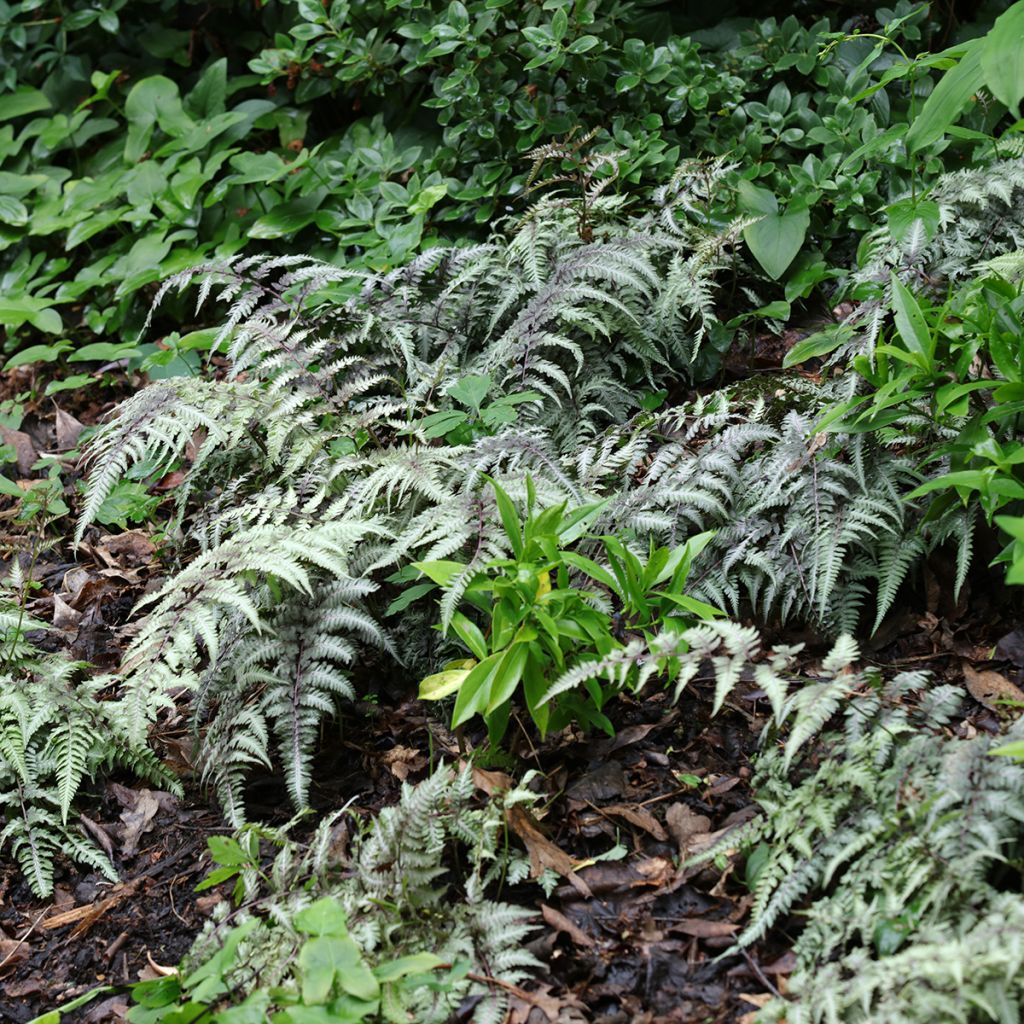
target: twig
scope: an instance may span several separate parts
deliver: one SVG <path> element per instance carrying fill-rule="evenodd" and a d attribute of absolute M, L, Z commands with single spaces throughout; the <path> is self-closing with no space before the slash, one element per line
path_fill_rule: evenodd
<path fill-rule="evenodd" d="M 764 986 L 777 998 L 783 998 L 782 994 L 778 989 L 764 973 L 756 961 L 752 958 L 747 950 L 743 948 L 742 953 L 747 963 Z"/>
<path fill-rule="evenodd" d="M 40 912 L 40 913 L 32 924 L 24 934 L 18 939 L 16 944 L 0 962 L 0 968 L 6 965 L 18 950 L 26 941 L 31 935 L 42 920 L 49 908 L 47 908 Z"/>

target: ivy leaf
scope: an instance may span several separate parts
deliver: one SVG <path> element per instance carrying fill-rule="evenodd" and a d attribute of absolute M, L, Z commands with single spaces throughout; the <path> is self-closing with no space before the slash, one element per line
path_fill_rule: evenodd
<path fill-rule="evenodd" d="M 350 936 L 318 936 L 308 941 L 299 953 L 298 964 L 302 974 L 302 997 L 305 1005 L 322 1005 L 329 999 L 336 981 L 344 991 L 360 999 L 373 1000 L 379 996 L 379 984 L 368 967 L 362 961 L 361 950 Z"/>
<path fill-rule="evenodd" d="M 808 209 L 788 210 L 782 214 L 767 214 L 744 230 L 743 237 L 758 263 L 773 280 L 778 280 L 794 260 L 803 245 L 810 223 Z"/>

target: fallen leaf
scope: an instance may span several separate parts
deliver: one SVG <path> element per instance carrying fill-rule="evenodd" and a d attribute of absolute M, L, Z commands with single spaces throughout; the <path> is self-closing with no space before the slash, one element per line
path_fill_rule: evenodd
<path fill-rule="evenodd" d="M 0 442 L 11 446 L 15 452 L 18 472 L 23 476 L 28 476 L 37 460 L 38 456 L 32 440 L 29 435 L 21 431 L 10 429 L 0 424 Z"/>
<path fill-rule="evenodd" d="M 95 546 L 95 554 L 110 567 L 137 566 L 144 565 L 151 561 L 156 551 L 156 546 L 148 536 L 140 530 L 130 530 L 118 534 L 105 536 Z"/>
<path fill-rule="evenodd" d="M 1000 673 L 993 671 L 977 671 L 965 661 L 961 665 L 964 676 L 966 687 L 973 698 L 986 707 L 1000 714 L 1015 715 L 1020 713 L 1020 708 L 1015 709 L 1001 702 L 1005 700 L 1024 703 L 1024 692 L 1017 686 Z"/>
<path fill-rule="evenodd" d="M 57 447 L 59 451 L 69 451 L 75 447 L 79 437 L 84 428 L 84 424 L 70 414 L 57 407 L 56 414 L 56 429 Z"/>
<path fill-rule="evenodd" d="M 49 986 L 48 982 L 37 977 L 32 977 L 19 981 L 6 983 L 3 987 L 4 996 L 13 998 L 20 998 L 46 991 Z"/>
<path fill-rule="evenodd" d="M 585 932 L 561 912 L 541 903 L 542 916 L 547 924 L 558 931 L 567 934 L 576 945 L 584 947 L 592 947 L 595 943 L 592 937 Z"/>
<path fill-rule="evenodd" d="M 53 626 L 57 629 L 74 629 L 78 627 L 83 616 L 82 612 L 74 608 L 64 600 L 60 594 L 54 594 Z"/>
<path fill-rule="evenodd" d="M 651 731 L 657 728 L 662 728 L 671 723 L 680 713 L 675 709 L 653 723 L 632 725 L 618 731 L 614 737 L 604 739 L 594 744 L 590 748 L 596 758 L 603 758 L 615 751 L 638 742 L 645 738 Z"/>
<path fill-rule="evenodd" d="M 762 965 L 762 970 L 765 974 L 780 975 L 789 974 L 796 970 L 797 964 L 796 956 L 791 950 L 783 954 L 770 964 L 766 965 Z"/>
<path fill-rule="evenodd" d="M 136 798 L 133 804 L 125 808 L 120 817 L 123 824 L 120 837 L 123 857 L 133 857 L 138 851 L 138 845 L 142 835 L 151 830 L 154 818 L 160 809 L 160 804 L 153 792 L 147 789 L 136 791 Z"/>
<path fill-rule="evenodd" d="M 382 755 L 381 759 L 399 781 L 405 781 L 411 773 L 421 770 L 427 764 L 427 758 L 423 753 L 415 748 L 396 745 Z"/>
<path fill-rule="evenodd" d="M 621 797 L 626 787 L 626 781 L 622 766 L 618 761 L 611 761 L 586 774 L 566 790 L 566 796 L 581 803 L 599 803 Z"/>
<path fill-rule="evenodd" d="M 602 813 L 621 817 L 633 825 L 645 831 L 658 841 L 666 841 L 668 836 L 665 830 L 650 811 L 637 805 L 627 804 L 611 804 L 601 808 Z"/>
<path fill-rule="evenodd" d="M 1016 629 L 1001 638 L 996 645 L 993 657 L 997 660 L 1009 661 L 1018 667 L 1024 667 L 1024 629 Z"/>
<path fill-rule="evenodd" d="M 586 882 L 578 876 L 576 862 L 543 834 L 535 818 L 521 804 L 505 809 L 505 820 L 526 847 L 530 862 L 531 877 L 539 877 L 545 868 L 549 868 L 566 879 L 583 897 L 590 898 L 592 894 Z M 509 791 L 515 787 L 513 781 L 506 773 L 489 771 L 473 766 L 472 771 L 474 784 L 490 796 Z"/>
<path fill-rule="evenodd" d="M 122 1021 L 127 1019 L 129 1007 L 125 996 L 113 996 L 95 1005 L 82 1019 L 82 1024 L 107 1024 L 112 1021 Z"/>
<path fill-rule="evenodd" d="M 31 950 L 29 946 L 22 942 L 12 939 L 0 938 L 0 961 L 6 967 L 17 963 L 27 958 Z"/>
<path fill-rule="evenodd" d="M 109 834 L 104 827 L 95 822 L 84 814 L 79 814 L 79 819 L 87 830 L 99 844 L 109 857 L 114 857 L 114 848 L 112 840 Z"/>
<path fill-rule="evenodd" d="M 699 836 L 708 834 L 711 822 L 707 816 L 694 812 L 689 806 L 683 803 L 674 803 L 667 808 L 666 815 L 666 827 L 679 848 L 681 856 L 685 858 L 694 844 L 694 839 Z"/>
<path fill-rule="evenodd" d="M 673 922 L 668 926 L 670 931 L 678 931 L 684 934 L 700 938 L 707 938 L 733 935 L 738 929 L 739 925 L 726 921 L 707 920 L 702 918 L 685 918 Z"/>
<path fill-rule="evenodd" d="M 575 861 L 542 833 L 537 822 L 529 812 L 520 805 L 514 805 L 505 811 L 507 822 L 526 847 L 531 866 L 531 877 L 539 877 L 545 868 L 549 868 L 566 879 L 583 897 L 590 898 L 592 894 L 588 885 L 576 872 L 577 865 Z"/>

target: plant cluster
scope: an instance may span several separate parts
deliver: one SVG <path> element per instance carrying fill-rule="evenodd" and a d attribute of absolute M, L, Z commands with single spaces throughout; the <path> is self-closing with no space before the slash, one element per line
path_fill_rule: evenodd
<path fill-rule="evenodd" d="M 45 625 L 23 614 L 23 603 L 5 602 L 0 605 L 0 637 L 3 661 L 0 670 L 0 810 L 4 824 L 0 832 L 0 849 L 9 851 L 21 868 L 34 893 L 43 899 L 52 893 L 56 858 L 62 855 L 98 870 L 115 881 L 119 873 L 106 853 L 78 825 L 71 813 L 81 787 L 117 766 L 168 790 L 180 792 L 180 784 L 165 768 L 144 741 L 133 740 L 129 706 L 123 699 L 103 699 L 102 693 L 111 686 L 110 678 L 89 677 L 87 664 L 38 653 L 24 635 Z"/>
<path fill-rule="evenodd" d="M 347 822 L 340 813 L 324 818 L 304 845 L 290 838 L 287 829 L 245 828 L 236 839 L 212 837 L 209 844 L 217 867 L 204 886 L 237 877 L 235 908 L 224 902 L 191 950 L 179 975 L 135 985 L 131 1024 L 186 1020 L 212 1024 L 267 1018 L 295 1024 L 316 1020 L 444 1023 L 467 996 L 477 1001 L 474 1019 L 484 1024 L 504 1020 L 509 989 L 537 965 L 522 943 L 534 926 L 522 909 L 486 898 L 485 889 L 502 878 L 512 883 L 526 876 L 527 860 L 508 849 L 503 840 L 503 809 L 537 799 L 527 788 L 516 789 L 480 807 L 474 806 L 472 773 L 442 766 L 417 786 L 404 785 L 400 801 L 363 825 L 347 843 Z M 460 880 L 458 898 L 449 892 L 447 855 L 460 849 L 472 867 Z M 275 854 L 268 865 L 261 853 L 261 839 Z"/>
<path fill-rule="evenodd" d="M 791 979 L 792 1000 L 774 1000 L 758 1019 L 809 1022 L 882 1019 L 900 1022 L 1004 1019 L 1004 1008 L 1019 1005 L 1021 950 L 1014 933 L 1024 909 L 1019 890 L 1021 823 L 1024 818 L 1024 777 L 1017 766 L 991 756 L 997 743 L 990 737 L 952 738 L 948 732 L 962 706 L 962 690 L 952 685 L 934 685 L 925 673 L 902 673 L 884 682 L 876 672 L 850 670 L 856 646 L 840 645 L 822 666 L 832 677 L 799 689 L 789 700 L 794 707 L 822 709 L 795 724 L 785 749 L 768 749 L 759 757 L 755 788 L 764 814 L 728 840 L 746 850 L 746 878 L 753 894 L 752 919 L 737 944 L 748 945 L 800 908 L 801 926 L 794 948 L 798 965 Z M 838 727 L 826 730 L 808 755 L 796 756 L 795 738 L 807 740 L 839 711 Z M 1019 743 L 1021 723 L 1012 726 L 1008 735 Z"/>
<path fill-rule="evenodd" d="M 45 893 L 57 842 L 103 867 L 68 821 L 76 790 L 112 759 L 156 778 L 146 732 L 172 706 L 191 721 L 199 770 L 233 825 L 244 827 L 247 778 L 255 768 L 280 771 L 297 810 L 315 803 L 314 756 L 342 701 L 369 694 L 367 679 L 420 680 L 421 699 L 447 702 L 463 750 L 575 728 L 612 730 L 611 700 L 660 684 L 675 701 L 711 665 L 716 712 L 746 675 L 772 708 L 755 781 L 765 815 L 726 841 L 744 844 L 753 909 L 741 947 L 801 914 L 791 1001 L 766 1007 L 762 1020 L 1005 1019 L 1019 1000 L 1020 942 L 994 939 L 1019 922 L 1020 766 L 1020 726 L 1001 738 L 963 737 L 957 693 L 916 673 L 884 679 L 858 667 L 854 634 L 878 630 L 933 552 L 953 548 L 955 597 L 1000 539 L 1009 583 L 1024 581 L 1023 149 L 1021 134 L 1023 0 L 938 54 L 922 52 L 930 13 L 901 2 L 862 34 L 830 21 L 737 21 L 684 39 L 630 4 L 299 0 L 263 7 L 224 53 L 190 70 L 205 29 L 190 29 L 185 76 L 170 73 L 186 42 L 172 35 L 129 77 L 69 56 L 101 32 L 117 37 L 128 7 L 77 9 L 61 28 L 21 5 L 1 26 L 24 56 L 9 71 L 2 181 L 21 192 L 1 208 L 13 349 L 80 316 L 73 338 L 22 351 L 14 360 L 122 361 L 150 378 L 83 441 L 89 475 L 80 493 L 62 486 L 60 460 L 50 456 L 0 489 L 42 533 L 77 509 L 79 542 L 100 524 L 161 516 L 167 575 L 139 606 L 118 676 L 78 680 L 83 667 L 34 654 L 21 605 L 0 611 L 10 680 L 0 703 L 1 836 Z M 472 805 L 470 776 L 439 769 L 337 855 L 329 818 L 308 847 L 256 825 L 215 846 L 214 884 L 235 880 L 240 907 L 212 924 L 177 977 L 138 988 L 135 1022 L 349 1019 L 446 1020 L 463 996 L 483 997 L 477 1020 L 501 1019 L 503 987 L 529 968 L 522 912 L 484 897 L 486 887 L 526 869 L 503 845 L 501 807 Z M 796 646 L 761 652 L 757 626 L 801 625 L 838 640 L 817 678 L 795 675 Z M 742 345 L 799 326 L 802 335 L 776 371 L 735 378 Z M 146 289 L 175 332 L 149 351 L 135 336 Z M 443 898 L 451 848 L 470 855 L 459 899 Z M 123 334 L 125 344 L 76 346 L 81 328 Z M 68 114 L 66 77 L 95 91 Z M 810 310 L 827 299 L 827 322 L 803 331 Z M 74 254 L 92 243 L 103 252 L 86 268 Z M 928 997 L 914 1003 L 906 986 L 923 977 Z M 149 494 L 173 473 L 174 499 Z"/>

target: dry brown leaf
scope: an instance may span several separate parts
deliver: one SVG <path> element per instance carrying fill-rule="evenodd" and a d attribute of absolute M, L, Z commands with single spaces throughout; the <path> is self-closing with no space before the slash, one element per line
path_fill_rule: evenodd
<path fill-rule="evenodd" d="M 0 442 L 10 446 L 14 449 L 16 456 L 16 463 L 18 471 L 22 476 L 28 476 L 37 460 L 38 456 L 31 437 L 26 433 L 0 425 Z"/>
<path fill-rule="evenodd" d="M 576 862 L 543 834 L 532 814 L 519 804 L 505 810 L 505 817 L 508 824 L 525 845 L 529 857 L 532 877 L 539 877 L 545 868 L 549 868 L 568 880 L 581 895 L 589 899 L 592 894 L 590 888 L 576 872 Z M 489 771 L 473 766 L 472 771 L 474 784 L 490 796 L 511 790 L 514 786 L 513 780 L 506 773 Z"/>
<path fill-rule="evenodd" d="M 684 803 L 674 803 L 666 810 L 666 827 L 679 848 L 680 854 L 684 859 L 690 852 L 692 847 L 696 845 L 694 840 L 709 833 L 711 822 L 707 816 L 695 812 Z"/>
<path fill-rule="evenodd" d="M 120 837 L 123 857 L 132 857 L 137 853 L 139 841 L 143 834 L 151 830 L 154 818 L 160 809 L 160 803 L 154 793 L 147 789 L 135 791 L 135 799 L 131 805 L 125 807 L 120 816 L 123 826 Z"/>
<path fill-rule="evenodd" d="M 977 671 L 965 661 L 962 666 L 966 686 L 973 699 L 1002 715 L 1018 715 L 1021 710 L 999 702 L 1007 700 L 1024 703 L 1024 692 L 1017 686 L 1000 673 L 991 670 Z"/>
<path fill-rule="evenodd" d="M 590 898 L 592 894 L 588 885 L 576 872 L 576 862 L 543 834 L 533 816 L 523 806 L 515 805 L 506 810 L 506 819 L 509 825 L 526 846 L 531 868 L 531 877 L 539 877 L 545 868 L 549 868 L 568 880 L 578 892 L 586 898 Z"/>
<path fill-rule="evenodd" d="M 55 629 L 73 629 L 78 628 L 84 613 L 74 608 L 64 600 L 60 594 L 53 594 L 53 625 Z"/>
<path fill-rule="evenodd" d="M 584 947 L 591 947 L 595 944 L 594 939 L 585 932 L 566 916 L 559 911 L 541 903 L 541 912 L 546 923 L 553 928 L 568 935 L 576 945 Z"/>
<path fill-rule="evenodd" d="M 85 426 L 78 419 L 58 407 L 56 413 L 56 427 L 57 449 L 61 451 L 68 451 L 74 448 Z"/>
<path fill-rule="evenodd" d="M 664 829 L 651 812 L 635 804 L 613 804 L 600 808 L 603 814 L 618 816 L 648 833 L 657 840 L 663 842 L 667 840 L 668 836 Z"/>
<path fill-rule="evenodd" d="M 79 814 L 79 819 L 90 834 L 99 844 L 109 857 L 114 857 L 114 848 L 112 840 L 109 834 L 104 827 L 83 814 Z"/>
<path fill-rule="evenodd" d="M 26 959 L 31 951 L 29 946 L 24 942 L 14 939 L 0 938 L 0 962 L 6 967 Z"/>
<path fill-rule="evenodd" d="M 153 558 L 156 548 L 151 539 L 140 530 L 137 529 L 103 537 L 96 545 L 94 550 L 96 555 L 111 568 L 146 565 Z"/>
<path fill-rule="evenodd" d="M 12 998 L 20 998 L 46 991 L 50 987 L 48 982 L 38 977 L 32 977 L 19 981 L 12 981 L 3 985 L 3 995 Z"/>
<path fill-rule="evenodd" d="M 700 938 L 707 938 L 733 935 L 738 929 L 738 924 L 726 921 L 709 920 L 701 918 L 685 918 L 672 922 L 669 926 L 669 931 L 678 931 L 684 934 Z"/>
<path fill-rule="evenodd" d="M 411 773 L 419 771 L 427 765 L 427 756 L 415 748 L 397 745 L 382 754 L 381 759 L 399 781 L 405 781 Z"/>

